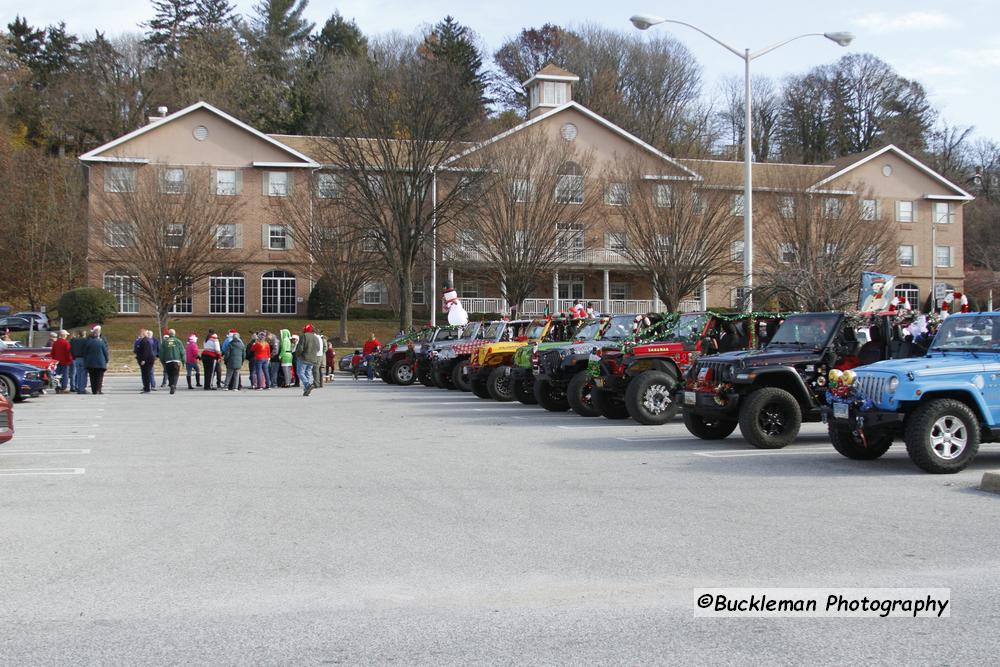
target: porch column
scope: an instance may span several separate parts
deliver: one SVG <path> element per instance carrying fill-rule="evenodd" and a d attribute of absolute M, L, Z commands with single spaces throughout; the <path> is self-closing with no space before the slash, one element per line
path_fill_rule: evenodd
<path fill-rule="evenodd" d="M 653 312 L 660 312 L 660 303 L 659 299 L 656 284 L 658 275 L 654 274 L 651 284 L 651 308 Z"/>
<path fill-rule="evenodd" d="M 553 271 L 552 292 L 552 306 L 550 310 L 550 315 L 555 315 L 559 310 L 558 304 L 559 302 L 559 271 Z"/>
<path fill-rule="evenodd" d="M 610 301 L 610 289 L 609 270 L 605 269 L 603 272 L 603 304 L 602 309 L 605 314 L 609 314 L 611 310 Z"/>
<path fill-rule="evenodd" d="M 509 315 L 509 305 L 507 299 L 507 291 L 506 280 L 505 276 L 501 276 L 501 311 L 500 315 L 503 316 Z"/>
<path fill-rule="evenodd" d="M 708 310 L 708 283 L 707 279 L 703 279 L 702 285 L 700 305 L 700 310 L 704 311 Z"/>
<path fill-rule="evenodd" d="M 452 288 L 456 288 L 454 281 L 454 272 L 453 268 L 447 268 L 447 277 L 448 283 Z"/>

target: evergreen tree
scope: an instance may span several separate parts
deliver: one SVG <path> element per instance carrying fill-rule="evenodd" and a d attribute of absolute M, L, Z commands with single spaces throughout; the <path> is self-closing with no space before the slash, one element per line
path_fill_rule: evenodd
<path fill-rule="evenodd" d="M 23 17 L 16 16 L 13 22 L 8 24 L 8 42 L 7 46 L 8 52 L 23 64 L 34 70 L 39 66 L 44 48 L 45 36 L 45 31 L 31 27 Z"/>
<path fill-rule="evenodd" d="M 465 97 L 477 100 L 476 108 L 468 109 L 470 113 L 481 116 L 485 115 L 485 107 L 489 102 L 485 96 L 487 82 L 482 57 L 474 41 L 474 34 L 467 27 L 462 25 L 453 17 L 449 15 L 435 25 L 430 34 L 425 38 L 422 48 L 422 53 L 425 58 L 444 64 L 448 71 L 446 75 L 458 77 L 460 84 L 469 94 Z"/>
<path fill-rule="evenodd" d="M 356 57 L 364 55 L 367 49 L 367 41 L 355 21 L 346 19 L 337 11 L 327 20 L 322 29 L 311 41 L 313 49 L 313 60 L 322 62 L 327 56 L 339 57 L 343 56 Z"/>
<path fill-rule="evenodd" d="M 301 17 L 308 4 L 308 0 L 263 0 L 253 8 L 257 16 L 252 18 L 246 36 L 256 61 L 265 67 L 267 74 L 281 80 L 285 78 L 290 69 L 290 63 L 299 48 L 306 44 L 314 25 Z"/>
<path fill-rule="evenodd" d="M 159 56 L 169 59 L 176 58 L 179 54 L 179 46 L 181 41 L 189 32 L 193 26 L 193 20 L 196 14 L 196 0 L 152 0 L 155 16 L 147 23 L 148 30 L 146 38 L 147 43 L 152 46 Z"/>
<path fill-rule="evenodd" d="M 233 25 L 235 7 L 227 0 L 196 0 L 194 18 L 195 28 L 199 30 L 216 30 Z"/>

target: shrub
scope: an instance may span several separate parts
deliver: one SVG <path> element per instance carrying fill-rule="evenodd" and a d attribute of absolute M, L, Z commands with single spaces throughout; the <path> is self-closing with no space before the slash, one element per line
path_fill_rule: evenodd
<path fill-rule="evenodd" d="M 58 304 L 58 310 L 65 328 L 73 328 L 89 324 L 102 323 L 118 314 L 118 309 L 116 300 L 110 293 L 102 289 L 91 287 L 83 287 L 70 290 L 61 295 Z"/>
<path fill-rule="evenodd" d="M 341 305 L 333 291 L 329 286 L 329 282 L 324 278 L 316 282 L 309 295 L 307 306 L 307 316 L 311 319 L 339 319 L 341 314 Z"/>

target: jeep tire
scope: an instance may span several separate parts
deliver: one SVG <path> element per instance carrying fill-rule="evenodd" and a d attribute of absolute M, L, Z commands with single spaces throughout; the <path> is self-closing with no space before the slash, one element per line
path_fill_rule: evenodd
<path fill-rule="evenodd" d="M 490 397 L 499 402 L 508 402 L 514 400 L 513 385 L 513 379 L 510 368 L 506 366 L 499 366 L 491 371 L 487 380 L 487 389 Z"/>
<path fill-rule="evenodd" d="M 517 379 L 513 381 L 513 394 L 517 400 L 526 405 L 533 405 L 538 404 L 534 394 L 534 385 L 535 381 L 533 377 Z"/>
<path fill-rule="evenodd" d="M 434 369 L 432 372 L 432 376 L 436 387 L 443 389 L 452 390 L 457 389 L 452 380 L 452 375 L 448 370 Z"/>
<path fill-rule="evenodd" d="M 678 383 L 676 374 L 670 371 L 650 370 L 632 378 L 627 387 L 625 395 L 625 404 L 629 414 L 635 421 L 645 425 L 662 425 L 672 420 L 676 415 L 679 407 L 673 397 Z"/>
<path fill-rule="evenodd" d="M 466 359 L 460 361 L 453 366 L 451 373 L 451 379 L 454 386 L 459 390 L 465 392 L 472 392 L 471 379 L 469 373 L 470 361 Z"/>
<path fill-rule="evenodd" d="M 798 434 L 802 423 L 801 409 L 795 397 L 786 390 L 774 387 L 765 387 L 753 391 L 742 401 L 739 414 L 739 425 L 743 437 L 757 448 L 764 449 L 780 449 L 792 443 Z"/>
<path fill-rule="evenodd" d="M 401 359 L 393 364 L 390 372 L 391 382 L 402 386 L 408 386 L 413 384 L 416 380 L 416 375 L 414 372 L 412 362 L 407 359 Z"/>
<path fill-rule="evenodd" d="M 682 417 L 687 430 L 693 435 L 704 440 L 721 440 L 727 438 L 737 427 L 738 421 L 725 419 L 717 417 L 708 417 L 697 414 L 690 410 L 683 410 Z"/>
<path fill-rule="evenodd" d="M 828 429 L 829 436 L 834 449 L 844 457 L 855 460 L 874 460 L 886 453 L 893 443 L 894 433 L 885 429 L 866 434 L 867 445 L 849 428 L 829 424 Z"/>
<path fill-rule="evenodd" d="M 477 375 L 471 378 L 470 383 L 472 393 L 482 399 L 491 399 L 487 384 L 488 378 L 484 378 L 480 375 Z"/>
<path fill-rule="evenodd" d="M 585 371 L 580 371 L 573 376 L 566 389 L 567 399 L 571 409 L 577 414 L 584 417 L 594 417 L 599 416 L 599 412 L 594 408 L 591 400 L 591 396 L 593 389 L 593 378 Z"/>
<path fill-rule="evenodd" d="M 591 404 L 598 413 L 608 419 L 615 420 L 621 420 L 629 418 L 629 414 L 624 402 L 616 395 L 603 389 L 595 387 L 591 391 Z"/>
<path fill-rule="evenodd" d="M 569 404 L 565 392 L 548 381 L 543 379 L 538 379 L 533 384 L 533 390 L 537 401 L 540 406 L 549 411 L 556 412 L 566 412 L 569 408 Z"/>
<path fill-rule="evenodd" d="M 432 374 L 432 368 L 430 368 L 430 362 L 417 363 L 417 369 L 416 378 L 423 386 L 430 387 L 436 386 Z"/>
<path fill-rule="evenodd" d="M 906 423 L 904 439 L 909 456 L 916 465 L 927 472 L 937 474 L 948 474 L 962 471 L 977 454 L 980 442 L 979 421 L 975 413 L 964 403 L 951 399 L 933 399 L 921 405 L 909 417 Z"/>

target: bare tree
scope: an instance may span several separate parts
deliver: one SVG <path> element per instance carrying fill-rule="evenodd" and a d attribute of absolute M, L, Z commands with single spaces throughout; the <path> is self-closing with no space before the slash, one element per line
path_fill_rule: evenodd
<path fill-rule="evenodd" d="M 413 271 L 434 229 L 448 223 L 466 204 L 452 191 L 431 192 L 437 176 L 448 160 L 460 152 L 474 131 L 469 110 L 480 105 L 479 96 L 455 74 L 455 66 L 446 59 L 423 58 L 418 44 L 410 40 L 390 40 L 372 45 L 370 59 L 346 61 L 335 75 L 324 79 L 322 132 L 334 139 L 317 143 L 316 151 L 325 163 L 336 165 L 344 179 L 344 194 L 341 201 L 346 213 L 371 234 L 371 241 L 395 279 L 400 292 L 400 329 L 412 327 Z"/>
<path fill-rule="evenodd" d="M 455 221 L 456 232 L 451 251 L 457 257 L 473 252 L 486 262 L 488 272 L 501 284 L 507 302 L 516 308 L 533 293 L 541 278 L 582 250 L 585 219 L 602 197 L 600 181 L 594 178 L 594 158 L 592 153 L 577 150 L 575 143 L 562 140 L 544 128 L 531 127 L 481 149 L 460 163 L 472 173 L 482 174 L 479 183 L 470 183 L 467 176 L 457 184 L 460 197 L 469 200 L 470 206 Z"/>
<path fill-rule="evenodd" d="M 241 206 L 236 197 L 217 197 L 210 191 L 208 171 L 199 168 L 184 170 L 182 180 L 176 173 L 150 166 L 122 172 L 106 172 L 105 177 L 114 180 L 96 197 L 90 236 L 90 259 L 132 277 L 132 286 L 138 296 L 155 308 L 158 331 L 168 324 L 170 312 L 177 303 L 190 298 L 195 284 L 220 271 L 238 269 L 247 259 L 239 243 L 227 243 L 235 235 Z"/>
<path fill-rule="evenodd" d="M 350 304 L 365 284 L 385 270 L 377 253 L 372 250 L 372 235 L 354 222 L 340 201 L 343 194 L 343 178 L 339 173 L 320 172 L 314 182 L 304 185 L 296 184 L 288 197 L 282 198 L 280 204 L 271 211 L 276 223 L 288 226 L 299 247 L 307 254 L 311 276 L 318 281 L 322 280 L 340 308 L 339 341 L 348 343 L 347 323 Z"/>
<path fill-rule="evenodd" d="M 867 271 L 885 271 L 897 265 L 896 255 L 898 244 L 895 228 L 878 208 L 872 195 L 857 185 L 840 188 L 855 193 L 849 195 L 814 192 L 808 179 L 792 176 L 775 186 L 774 191 L 758 197 L 757 229 L 755 248 L 758 269 L 755 278 L 759 304 L 773 298 L 781 308 L 805 310 L 836 310 L 857 307 L 861 273 Z"/>
<path fill-rule="evenodd" d="M 627 188 L 617 194 L 620 208 L 622 238 L 617 241 L 621 253 L 652 275 L 658 295 L 668 311 L 676 311 L 682 300 L 701 289 L 704 280 L 721 271 L 729 259 L 730 245 L 739 229 L 740 221 L 733 214 L 731 197 L 726 191 L 700 188 L 693 181 L 659 180 L 649 176 L 649 168 L 637 162 L 620 162 L 615 169 L 610 187 Z"/>
<path fill-rule="evenodd" d="M 751 103 L 752 125 L 752 151 L 755 162 L 768 162 L 776 151 L 777 137 L 781 112 L 782 100 L 780 92 L 770 78 L 765 76 L 754 76 L 752 80 L 752 98 Z M 744 79 L 736 77 L 726 77 L 721 84 L 722 105 L 718 117 L 724 129 L 725 135 L 733 147 L 732 159 L 742 159 L 745 133 L 745 98 Z"/>

